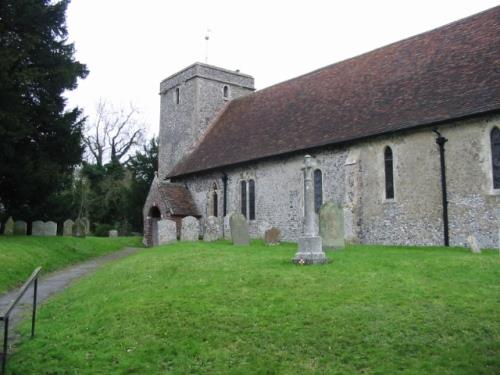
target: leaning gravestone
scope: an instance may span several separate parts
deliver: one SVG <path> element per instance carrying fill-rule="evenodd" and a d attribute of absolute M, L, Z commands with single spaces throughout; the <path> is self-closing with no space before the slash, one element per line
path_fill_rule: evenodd
<path fill-rule="evenodd" d="M 280 243 L 281 239 L 281 232 L 278 228 L 274 227 L 269 228 L 271 229 L 266 230 L 264 236 L 264 240 L 267 245 L 277 245 Z"/>
<path fill-rule="evenodd" d="M 472 253 L 481 253 L 481 250 L 474 235 L 470 235 L 467 237 L 467 241 Z"/>
<path fill-rule="evenodd" d="M 15 224 L 13 218 L 11 217 L 9 217 L 5 224 L 4 229 L 4 235 L 13 235 L 14 233 L 14 228 Z"/>
<path fill-rule="evenodd" d="M 323 249 L 341 249 L 345 248 L 344 233 L 344 225 L 343 208 L 332 201 L 329 201 L 321 206 L 319 216 L 319 234 L 323 241 Z"/>
<path fill-rule="evenodd" d="M 158 245 L 166 244 L 177 241 L 177 235 L 176 222 L 171 220 L 166 219 L 164 220 L 159 220 L 157 224 L 158 232 Z"/>
<path fill-rule="evenodd" d="M 73 236 L 83 238 L 86 236 L 86 232 L 85 223 L 82 219 L 78 218 L 77 218 L 73 226 Z"/>
<path fill-rule="evenodd" d="M 19 220 L 15 222 L 14 230 L 14 234 L 19 235 L 26 235 L 27 233 L 27 224 L 26 222 L 22 220 Z"/>
<path fill-rule="evenodd" d="M 192 216 L 187 216 L 182 219 L 181 224 L 181 233 L 180 237 L 181 241 L 195 241 L 199 240 L 200 228 L 199 220 Z"/>
<path fill-rule="evenodd" d="M 116 230 L 109 230 L 108 235 L 110 237 L 118 237 L 118 231 Z"/>
<path fill-rule="evenodd" d="M 218 240 L 221 236 L 220 235 L 220 224 L 218 218 L 213 216 L 209 216 L 206 220 L 205 225 L 205 230 L 203 239 L 207 242 L 210 242 Z"/>
<path fill-rule="evenodd" d="M 63 236 L 72 236 L 73 229 L 74 223 L 71 219 L 68 219 L 64 221 L 63 226 Z"/>
<path fill-rule="evenodd" d="M 234 245 L 249 245 L 250 241 L 249 242 L 249 237 L 248 224 L 245 217 L 240 213 L 233 213 L 230 217 L 230 221 L 231 237 Z"/>
<path fill-rule="evenodd" d="M 43 221 L 37 220 L 33 222 L 32 223 L 32 235 L 35 236 L 44 236 L 45 230 L 45 224 Z"/>
<path fill-rule="evenodd" d="M 46 221 L 44 225 L 44 235 L 47 236 L 56 236 L 57 234 L 57 223 L 56 223 L 52 221 Z"/>
<path fill-rule="evenodd" d="M 229 240 L 231 240 L 230 222 L 230 218 L 231 214 L 229 214 L 225 216 L 223 220 L 223 227 L 224 231 L 223 235 L 224 239 Z"/>

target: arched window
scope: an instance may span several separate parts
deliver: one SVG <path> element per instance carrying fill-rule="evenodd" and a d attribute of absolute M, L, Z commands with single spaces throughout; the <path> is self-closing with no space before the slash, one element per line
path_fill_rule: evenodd
<path fill-rule="evenodd" d="M 213 207 L 213 215 L 214 217 L 218 217 L 218 197 L 217 190 L 217 186 L 214 182 L 213 187 L 212 201 Z"/>
<path fill-rule="evenodd" d="M 180 89 L 178 87 L 175 89 L 175 93 L 174 97 L 175 97 L 174 99 L 176 104 L 179 104 L 180 100 Z"/>
<path fill-rule="evenodd" d="M 229 90 L 228 86 L 225 85 L 223 88 L 223 97 L 224 99 L 228 99 L 229 97 Z"/>
<path fill-rule="evenodd" d="M 322 173 L 320 169 L 316 169 L 314 172 L 314 202 L 315 212 L 318 213 L 323 202 L 322 191 Z"/>
<path fill-rule="evenodd" d="M 394 199 L 394 188 L 393 165 L 393 153 L 390 147 L 388 145 L 385 149 L 384 154 L 385 177 L 385 195 L 386 199 Z"/>
<path fill-rule="evenodd" d="M 500 130 L 498 127 L 494 127 L 491 132 L 490 136 L 491 140 L 492 166 L 493 184 L 493 189 L 500 189 Z"/>
<path fill-rule="evenodd" d="M 255 184 L 254 180 L 249 180 L 248 184 L 249 192 L 249 219 L 251 220 L 255 220 Z"/>
<path fill-rule="evenodd" d="M 247 217 L 247 188 L 246 181 L 241 181 L 241 212 L 243 216 Z"/>

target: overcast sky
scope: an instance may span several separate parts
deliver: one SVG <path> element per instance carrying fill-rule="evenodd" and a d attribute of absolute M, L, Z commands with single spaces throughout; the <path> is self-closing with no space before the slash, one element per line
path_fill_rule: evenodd
<path fill-rule="evenodd" d="M 127 106 L 131 102 L 140 110 L 150 135 L 159 133 L 159 84 L 162 79 L 197 61 L 204 62 L 206 51 L 205 33 L 210 29 L 208 47 L 208 63 L 229 69 L 239 69 L 255 78 L 256 89 L 260 89 L 322 67 L 440 26 L 498 5 L 498 0 L 437 0 L 399 1 L 379 0 L 375 1 L 251 0 L 72 0 L 67 11 L 68 40 L 75 43 L 77 59 L 86 64 L 90 72 L 89 77 L 79 83 L 79 87 L 68 95 L 70 105 L 82 107 L 86 115 L 92 116 L 99 98 L 107 99 L 116 106 Z"/>

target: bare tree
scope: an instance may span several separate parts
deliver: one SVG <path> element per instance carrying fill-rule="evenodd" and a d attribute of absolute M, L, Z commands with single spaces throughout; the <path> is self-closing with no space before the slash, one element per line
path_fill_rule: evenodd
<path fill-rule="evenodd" d="M 120 108 L 116 110 L 106 101 L 101 99 L 97 102 L 95 120 L 87 126 L 84 141 L 88 154 L 92 156 L 96 163 L 101 166 L 108 161 L 115 163 L 120 163 L 133 147 L 144 143 L 144 128 L 142 123 L 140 123 L 138 118 L 139 112 L 132 104 L 128 109 Z"/>

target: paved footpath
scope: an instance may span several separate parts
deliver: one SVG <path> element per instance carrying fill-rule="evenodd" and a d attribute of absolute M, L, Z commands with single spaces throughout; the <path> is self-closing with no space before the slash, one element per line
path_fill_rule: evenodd
<path fill-rule="evenodd" d="M 43 302 L 51 296 L 65 289 L 72 281 L 81 277 L 92 273 L 103 265 L 113 261 L 121 259 L 144 250 L 140 248 L 125 248 L 125 249 L 83 262 L 46 275 L 42 275 L 38 282 L 37 305 Z M 12 329 L 19 321 L 25 312 L 31 311 L 33 298 L 33 287 L 30 287 L 15 309 L 11 312 L 9 325 Z M 19 289 L 0 295 L 0 314 L 2 314 L 8 306 L 17 296 Z"/>

